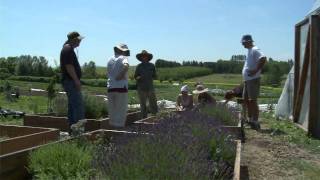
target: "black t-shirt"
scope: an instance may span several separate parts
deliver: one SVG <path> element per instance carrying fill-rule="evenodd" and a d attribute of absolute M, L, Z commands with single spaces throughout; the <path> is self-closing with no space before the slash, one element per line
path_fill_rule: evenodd
<path fill-rule="evenodd" d="M 67 79 L 72 79 L 71 77 L 66 70 L 66 65 L 69 64 L 73 65 L 75 70 L 75 72 L 78 78 L 80 79 L 81 77 L 81 68 L 76 55 L 73 49 L 70 45 L 66 44 L 65 44 L 62 49 L 60 55 L 60 66 L 62 74 L 62 80 Z"/>

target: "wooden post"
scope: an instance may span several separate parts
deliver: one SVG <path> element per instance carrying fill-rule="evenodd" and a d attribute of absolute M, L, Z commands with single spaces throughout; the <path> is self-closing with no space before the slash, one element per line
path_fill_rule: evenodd
<path fill-rule="evenodd" d="M 319 77 L 320 48 L 320 17 L 317 15 L 313 15 L 315 16 L 311 16 L 311 33 L 310 40 L 311 38 L 310 45 L 310 53 L 311 73 L 310 94 L 309 116 L 308 129 L 308 133 L 312 136 L 320 139 L 320 121 L 319 112 L 318 114 L 320 102 L 319 101 Z"/>
<path fill-rule="evenodd" d="M 298 122 L 300 115 L 301 108 L 304 94 L 306 87 L 305 88 L 307 77 L 308 71 L 310 59 L 310 29 L 309 27 L 307 38 L 305 52 L 304 56 L 304 60 L 300 78 L 299 80 L 299 84 L 295 104 L 295 108 L 293 112 L 294 116 L 294 122 Z"/>
<path fill-rule="evenodd" d="M 297 96 L 298 89 L 299 85 L 300 67 L 300 46 L 301 30 L 301 26 L 297 25 L 295 27 L 295 54 L 294 71 L 294 87 L 293 104 L 293 110 L 295 109 Z M 294 122 L 297 122 L 297 118 L 293 118 Z M 293 114 L 294 115 L 294 111 Z M 294 117 L 296 116 L 292 116 Z"/>

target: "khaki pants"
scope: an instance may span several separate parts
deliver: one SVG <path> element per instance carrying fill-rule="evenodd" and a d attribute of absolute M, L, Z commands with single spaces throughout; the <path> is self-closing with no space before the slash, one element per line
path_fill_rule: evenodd
<path fill-rule="evenodd" d="M 158 112 L 157 101 L 156 96 L 154 91 L 144 91 L 138 90 L 138 94 L 140 102 L 141 113 L 142 113 L 143 118 L 146 118 L 148 113 L 146 103 L 148 98 L 150 108 L 149 106 L 150 111 L 152 114 L 156 114 Z"/>
<path fill-rule="evenodd" d="M 108 94 L 108 108 L 109 120 L 109 124 L 116 127 L 124 127 L 126 122 L 127 111 L 128 107 L 128 93 L 110 92 Z"/>
<path fill-rule="evenodd" d="M 253 100 L 257 100 L 258 96 L 259 96 L 260 88 L 260 78 L 255 78 L 257 79 L 249 80 L 244 82 L 243 97 L 244 99 Z"/>

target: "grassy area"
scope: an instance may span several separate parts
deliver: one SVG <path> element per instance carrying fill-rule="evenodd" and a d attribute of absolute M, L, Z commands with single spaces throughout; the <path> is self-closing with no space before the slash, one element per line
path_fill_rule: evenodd
<path fill-rule="evenodd" d="M 319 153 L 320 155 L 320 140 L 314 139 L 315 138 L 310 138 L 305 131 L 298 127 L 293 123 L 291 121 L 281 120 L 276 120 L 273 116 L 272 118 L 272 114 L 266 113 L 262 113 L 263 122 L 268 124 L 267 125 L 273 130 L 273 134 L 277 134 L 275 135 L 282 134 L 279 136 L 274 136 L 274 138 L 278 138 L 282 141 L 289 142 L 297 145 L 302 148 L 304 148 L 314 153 Z"/>
<path fill-rule="evenodd" d="M 2 108 L 15 110 L 22 111 L 28 113 L 43 113 L 47 112 L 47 98 L 42 96 L 20 96 L 20 98 L 10 102 L 5 99 L 5 95 L 2 93 L 0 93 L 0 105 Z"/>
<path fill-rule="evenodd" d="M 23 125 L 23 119 L 21 118 L 5 117 L 0 117 L 0 124 L 7 125 Z"/>
<path fill-rule="evenodd" d="M 240 74 L 211 74 L 209 75 L 200 77 L 192 78 L 185 81 L 192 82 L 201 82 L 206 83 L 223 84 L 228 83 L 233 86 L 233 85 L 237 85 L 241 83 L 242 81 L 242 75 Z"/>

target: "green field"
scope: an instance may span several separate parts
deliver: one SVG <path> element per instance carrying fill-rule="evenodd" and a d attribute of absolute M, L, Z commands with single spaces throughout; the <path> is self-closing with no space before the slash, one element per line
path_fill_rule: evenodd
<path fill-rule="evenodd" d="M 243 81 L 242 76 L 241 74 L 210 74 L 210 75 L 188 79 L 185 81 L 196 82 L 210 83 L 219 84 L 230 84 L 235 85 L 239 84 Z"/>

